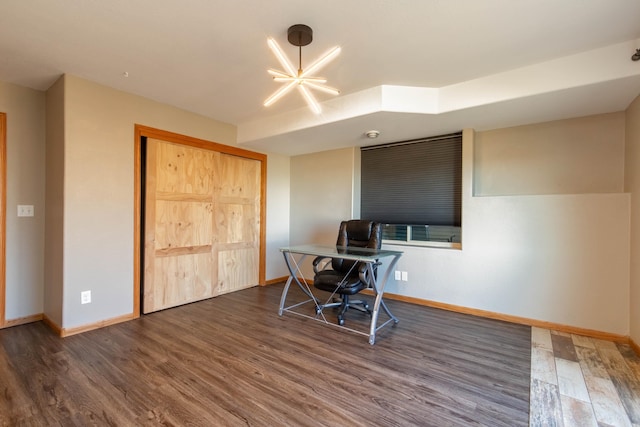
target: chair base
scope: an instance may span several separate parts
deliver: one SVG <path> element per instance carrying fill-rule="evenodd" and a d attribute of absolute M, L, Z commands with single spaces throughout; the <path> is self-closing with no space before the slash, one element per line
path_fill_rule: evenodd
<path fill-rule="evenodd" d="M 349 295 L 345 294 L 342 297 L 341 301 L 331 303 L 322 305 L 318 305 L 316 308 L 316 314 L 320 314 L 321 311 L 326 308 L 337 307 L 339 308 L 337 319 L 340 326 L 344 326 L 344 316 L 347 310 L 351 308 L 364 313 L 372 314 L 372 313 L 367 302 L 363 300 L 350 300 Z"/>

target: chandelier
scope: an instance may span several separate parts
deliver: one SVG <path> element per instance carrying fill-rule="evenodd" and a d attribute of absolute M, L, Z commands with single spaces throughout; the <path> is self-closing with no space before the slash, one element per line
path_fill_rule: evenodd
<path fill-rule="evenodd" d="M 269 69 L 268 73 L 273 76 L 273 81 L 286 83 L 263 102 L 267 108 L 296 87 L 299 91 L 313 112 L 317 114 L 321 114 L 321 107 L 310 90 L 313 89 L 335 95 L 339 95 L 339 90 L 323 84 L 327 82 L 325 78 L 311 76 L 311 74 L 319 70 L 337 56 L 342 49 L 338 46 L 333 48 L 310 65 L 306 70 L 302 70 L 302 47 L 310 44 L 313 38 L 312 28 L 302 24 L 292 25 L 288 30 L 288 41 L 293 45 L 299 47 L 299 60 L 297 72 L 292 63 L 278 44 L 273 38 L 268 38 L 268 45 L 282 66 L 285 71 Z"/>

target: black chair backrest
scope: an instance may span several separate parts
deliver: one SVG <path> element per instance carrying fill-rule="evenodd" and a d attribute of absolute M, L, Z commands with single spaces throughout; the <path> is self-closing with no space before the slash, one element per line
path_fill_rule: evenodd
<path fill-rule="evenodd" d="M 336 245 L 346 247 L 356 247 L 376 249 L 380 249 L 382 242 L 382 224 L 367 220 L 350 220 L 341 222 Z M 332 268 L 345 274 L 354 266 L 355 261 L 332 258 Z M 353 268 L 352 272 L 357 273 L 357 268 Z"/>

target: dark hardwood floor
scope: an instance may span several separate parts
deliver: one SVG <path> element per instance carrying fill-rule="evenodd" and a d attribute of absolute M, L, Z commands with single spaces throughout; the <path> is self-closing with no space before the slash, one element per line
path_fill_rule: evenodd
<path fill-rule="evenodd" d="M 391 301 L 387 303 L 401 323 L 381 330 L 373 347 L 365 336 L 349 333 L 292 314 L 276 315 L 282 285 L 254 288 L 145 316 L 140 319 L 61 339 L 41 322 L 0 330 L 0 425 L 85 425 L 320 426 L 474 426 L 524 426 L 528 424 L 531 338 L 529 327 Z M 365 315 L 348 312 L 346 325 L 363 325 Z M 296 288 L 290 295 L 294 298 L 301 294 Z"/>

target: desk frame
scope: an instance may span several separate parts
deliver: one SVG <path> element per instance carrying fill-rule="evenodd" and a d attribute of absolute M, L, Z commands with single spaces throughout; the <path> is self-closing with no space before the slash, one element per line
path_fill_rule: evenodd
<path fill-rule="evenodd" d="M 391 273 L 402 254 L 400 251 L 378 250 L 357 248 L 320 246 L 316 245 L 307 245 L 305 246 L 285 247 L 280 249 L 283 255 L 290 274 L 282 293 L 278 314 L 282 316 L 284 312 L 288 312 L 315 320 L 360 334 L 368 335 L 371 346 L 375 343 L 376 332 L 391 322 L 397 325 L 399 321 L 390 311 L 383 300 L 384 289 Z M 346 326 L 340 326 L 329 322 L 324 315 L 321 302 L 313 293 L 309 284 L 301 270 L 301 265 L 308 256 L 316 257 L 339 258 L 361 262 L 366 265 L 368 275 L 372 278 L 371 286 L 376 298 L 371 315 L 369 334 Z M 285 306 L 287 295 L 292 282 L 296 283 L 309 299 L 289 306 Z M 381 280 L 374 273 L 374 266 L 379 260 L 392 258 L 391 259 Z M 316 316 L 310 316 L 293 310 L 293 309 L 312 301 L 315 306 Z M 390 318 L 379 326 L 377 326 L 380 306 Z M 329 297 L 325 305 L 335 296 L 335 291 Z M 340 254 L 339 249 L 345 252 Z M 348 252 L 353 249 L 352 253 Z"/>

